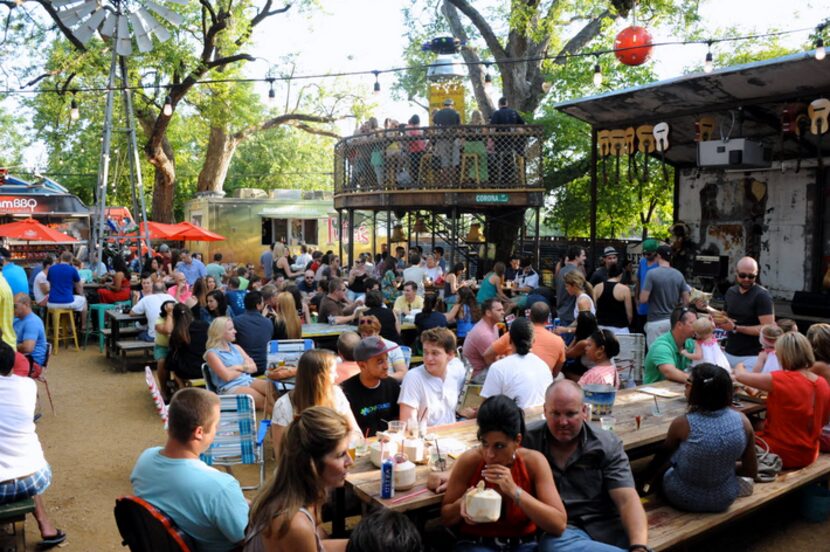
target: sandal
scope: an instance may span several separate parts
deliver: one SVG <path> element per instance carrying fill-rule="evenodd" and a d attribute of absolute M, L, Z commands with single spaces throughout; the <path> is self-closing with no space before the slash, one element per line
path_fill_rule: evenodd
<path fill-rule="evenodd" d="M 63 530 L 58 529 L 56 534 L 52 536 L 48 537 L 43 537 L 42 541 L 38 545 L 38 550 L 45 550 L 50 549 L 63 543 L 67 539 L 67 535 Z"/>

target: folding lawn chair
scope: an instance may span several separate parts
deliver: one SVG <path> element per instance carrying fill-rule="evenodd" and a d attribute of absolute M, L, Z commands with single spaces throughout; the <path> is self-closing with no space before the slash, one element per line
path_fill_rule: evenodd
<path fill-rule="evenodd" d="M 117 525 L 122 538 L 122 546 L 128 546 L 131 552 L 190 552 L 196 550 L 193 538 L 178 528 L 171 518 L 146 501 L 136 496 L 124 496 L 116 500 L 114 513 Z"/>

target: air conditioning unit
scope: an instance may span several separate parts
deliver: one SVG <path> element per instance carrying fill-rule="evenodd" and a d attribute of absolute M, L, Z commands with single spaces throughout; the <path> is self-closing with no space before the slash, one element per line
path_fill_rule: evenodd
<path fill-rule="evenodd" d="M 762 144 L 743 138 L 734 138 L 736 139 L 703 141 L 698 144 L 697 157 L 697 163 L 700 168 L 742 169 L 765 168 L 771 165 L 769 157 Z"/>

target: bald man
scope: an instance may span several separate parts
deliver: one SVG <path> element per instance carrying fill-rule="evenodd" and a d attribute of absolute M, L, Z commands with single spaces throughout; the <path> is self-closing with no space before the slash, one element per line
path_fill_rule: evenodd
<path fill-rule="evenodd" d="M 724 309 L 729 319 L 718 327 L 732 332 L 727 340 L 726 355 L 733 369 L 741 361 L 748 371 L 752 371 L 761 347 L 758 337 L 762 326 L 775 322 L 773 302 L 769 292 L 762 286 L 758 284 L 759 270 L 757 261 L 750 257 L 743 257 L 738 262 L 736 268 L 736 284 L 727 290 L 724 301 L 725 305 Z"/>
<path fill-rule="evenodd" d="M 523 445 L 544 454 L 552 469 L 557 488 L 568 513 L 568 527 L 560 537 L 547 536 L 540 542 L 539 551 L 555 550 L 560 551 L 587 550 L 605 552 L 628 550 L 636 552 L 647 552 L 648 526 L 646 516 L 636 490 L 629 462 L 620 439 L 612 433 L 585 422 L 587 413 L 582 389 L 572 380 L 560 380 L 550 385 L 546 391 L 544 408 L 545 420 L 529 424 Z"/>

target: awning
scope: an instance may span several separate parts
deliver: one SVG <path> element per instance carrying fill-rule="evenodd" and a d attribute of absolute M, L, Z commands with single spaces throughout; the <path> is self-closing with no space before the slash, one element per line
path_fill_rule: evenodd
<path fill-rule="evenodd" d="M 293 205 L 287 205 L 283 206 L 266 208 L 259 213 L 259 216 L 266 218 L 295 219 L 318 219 L 337 215 L 336 211 L 330 209 L 323 206 Z"/>

